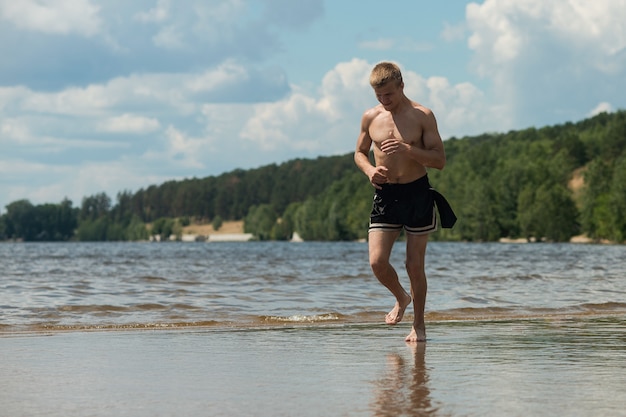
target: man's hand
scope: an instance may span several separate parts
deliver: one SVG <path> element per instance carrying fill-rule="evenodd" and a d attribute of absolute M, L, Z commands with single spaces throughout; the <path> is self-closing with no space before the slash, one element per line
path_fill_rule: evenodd
<path fill-rule="evenodd" d="M 383 141 L 380 148 L 385 154 L 390 155 L 396 153 L 402 152 L 408 150 L 409 145 L 403 141 L 395 138 L 390 138 Z"/>
<path fill-rule="evenodd" d="M 387 183 L 387 173 L 388 169 L 383 166 L 377 166 L 370 172 L 369 177 L 371 184 L 377 189 L 381 189 L 380 183 L 381 184 Z"/>

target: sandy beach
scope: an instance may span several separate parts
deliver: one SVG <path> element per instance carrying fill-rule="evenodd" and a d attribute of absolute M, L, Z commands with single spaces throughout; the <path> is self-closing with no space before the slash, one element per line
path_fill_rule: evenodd
<path fill-rule="evenodd" d="M 183 241 L 191 242 L 198 241 L 223 242 L 245 242 L 253 239 L 253 235 L 249 233 L 244 233 L 244 221 L 225 221 L 216 231 L 212 224 L 192 224 L 183 228 L 183 233 L 181 237 Z"/>
<path fill-rule="evenodd" d="M 429 324 L 429 341 L 424 344 L 407 344 L 402 341 L 408 325 L 328 325 L 241 329 L 208 329 L 148 331 L 109 331 L 14 334 L 0 338 L 1 359 L 0 414 L 4 416 L 262 416 L 624 416 L 626 376 L 626 317 L 610 317 L 569 320 L 526 320 L 494 322 L 442 322 Z"/>

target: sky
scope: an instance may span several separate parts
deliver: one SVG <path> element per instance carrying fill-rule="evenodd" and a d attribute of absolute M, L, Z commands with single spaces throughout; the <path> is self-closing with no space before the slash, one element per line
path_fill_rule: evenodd
<path fill-rule="evenodd" d="M 83 198 L 105 191 L 115 204 L 118 192 L 132 192 L 168 181 L 214 176 L 237 169 L 250 169 L 297 159 L 353 153 L 363 112 L 378 103 L 368 82 L 370 69 L 379 61 L 396 61 L 403 71 L 406 96 L 434 110 L 442 138 L 460 137 L 575 122 L 605 111 L 626 109 L 626 0 L 487 0 L 483 1 L 357 0 L 0 0 L 0 214 L 8 203 L 27 198 L 32 204 L 59 203 L 67 197 L 79 208 Z"/>

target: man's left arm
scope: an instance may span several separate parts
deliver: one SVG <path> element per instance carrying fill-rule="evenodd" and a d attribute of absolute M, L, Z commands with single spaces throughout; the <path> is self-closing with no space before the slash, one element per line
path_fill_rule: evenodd
<path fill-rule="evenodd" d="M 414 151 L 417 151 L 416 158 L 422 165 L 442 170 L 446 163 L 446 157 L 443 142 L 439 133 L 436 120 L 432 111 L 424 111 L 425 119 L 422 136 L 422 138 L 424 149 L 422 150 L 418 148 L 412 147 Z"/>

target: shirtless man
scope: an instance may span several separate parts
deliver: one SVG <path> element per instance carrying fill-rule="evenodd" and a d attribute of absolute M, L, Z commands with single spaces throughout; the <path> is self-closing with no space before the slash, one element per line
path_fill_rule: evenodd
<path fill-rule="evenodd" d="M 391 326 L 400 322 L 408 305 L 413 301 L 414 315 L 412 330 L 405 340 L 409 342 L 422 342 L 426 340 L 424 317 L 427 283 L 424 266 L 428 234 L 437 228 L 434 202 L 436 200 L 444 228 L 455 222 L 449 216 L 451 209 L 443 197 L 431 188 L 428 182 L 426 166 L 442 170 L 446 162 L 446 156 L 435 118 L 431 110 L 405 97 L 401 71 L 397 65 L 389 62 L 381 62 L 374 67 L 370 76 L 370 83 L 380 104 L 366 111 L 363 115 L 354 158 L 357 166 L 369 179 L 375 190 L 374 200 L 369 229 L 369 261 L 373 272 L 378 279 L 396 298 L 395 307 L 386 315 L 385 322 Z M 410 281 L 410 295 L 400 283 L 396 271 L 390 263 L 390 257 L 393 245 L 404 227 L 406 234 L 406 268 Z M 373 144 L 375 166 L 369 161 L 369 153 Z M 445 204 L 449 210 L 444 223 L 442 208 Z"/>

